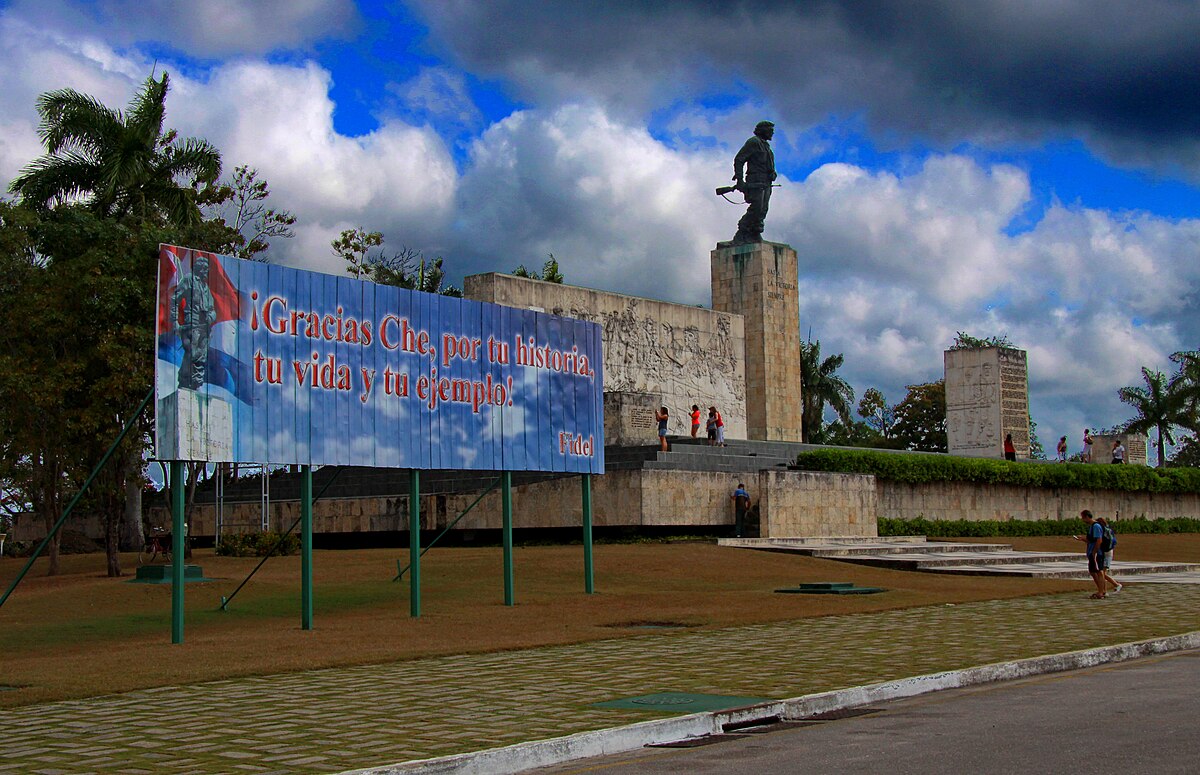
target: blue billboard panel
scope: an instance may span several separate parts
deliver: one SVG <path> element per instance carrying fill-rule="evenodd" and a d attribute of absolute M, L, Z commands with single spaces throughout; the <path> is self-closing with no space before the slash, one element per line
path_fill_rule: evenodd
<path fill-rule="evenodd" d="M 156 377 L 156 452 L 158 459 L 227 462 L 603 473 L 602 360 L 600 329 L 594 323 L 243 260 L 175 246 L 161 246 L 159 262 Z"/>

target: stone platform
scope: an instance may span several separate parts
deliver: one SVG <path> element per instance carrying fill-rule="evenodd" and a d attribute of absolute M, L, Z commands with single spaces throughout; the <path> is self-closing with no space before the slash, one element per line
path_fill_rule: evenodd
<path fill-rule="evenodd" d="M 876 538 L 850 537 L 719 539 L 720 546 L 796 553 L 814 557 L 903 570 L 964 575 L 999 575 L 1044 578 L 1089 578 L 1083 553 L 1060 553 L 1017 551 L 1007 544 L 962 543 L 943 541 L 929 541 L 923 536 Z M 1116 578 L 1135 576 L 1139 582 L 1160 580 L 1172 583 L 1200 583 L 1200 564 L 1128 561 L 1114 561 L 1111 573 Z"/>

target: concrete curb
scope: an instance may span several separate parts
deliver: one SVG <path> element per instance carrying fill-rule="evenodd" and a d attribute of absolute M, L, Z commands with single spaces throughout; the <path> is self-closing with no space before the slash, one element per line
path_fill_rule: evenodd
<path fill-rule="evenodd" d="M 826 692 L 728 710 L 692 714 L 468 753 L 349 771 L 341 775 L 384 775 L 418 773 L 458 773 L 464 775 L 489 775 L 515 772 L 581 759 L 635 750 L 648 745 L 723 733 L 727 726 L 772 719 L 794 720 L 820 713 L 952 689 L 1121 662 L 1168 652 L 1200 648 L 1200 630 L 1191 633 L 963 669 Z"/>

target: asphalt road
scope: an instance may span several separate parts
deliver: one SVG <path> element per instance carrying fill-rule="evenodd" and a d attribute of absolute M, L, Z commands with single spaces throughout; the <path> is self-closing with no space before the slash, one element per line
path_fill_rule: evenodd
<path fill-rule="evenodd" d="M 696 748 L 653 748 L 533 770 L 537 773 L 599 773 L 603 775 L 644 775 L 648 773 L 863 773 L 897 775 L 908 773 L 1122 773 L 1200 773 L 1200 654 L 1197 650 L 1072 672 L 940 693 L 875 705 L 877 713 L 751 734 Z"/>

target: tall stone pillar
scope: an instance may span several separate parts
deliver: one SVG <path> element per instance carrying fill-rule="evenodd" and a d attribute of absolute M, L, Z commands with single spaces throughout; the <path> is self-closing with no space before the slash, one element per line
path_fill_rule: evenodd
<path fill-rule="evenodd" d="M 745 327 L 745 355 L 747 438 L 759 440 L 801 441 L 802 416 L 797 253 L 787 244 L 763 242 L 736 246 L 721 246 L 710 253 L 713 310 L 743 315 Z"/>
<path fill-rule="evenodd" d="M 1018 458 L 1028 458 L 1030 454 L 1030 427 L 1028 407 L 1027 355 L 1025 351 L 1006 347 L 984 347 L 944 351 L 944 362 L 948 447 L 948 454 L 977 457 L 1003 457 L 1003 440 L 1008 433 L 1012 435 Z"/>

